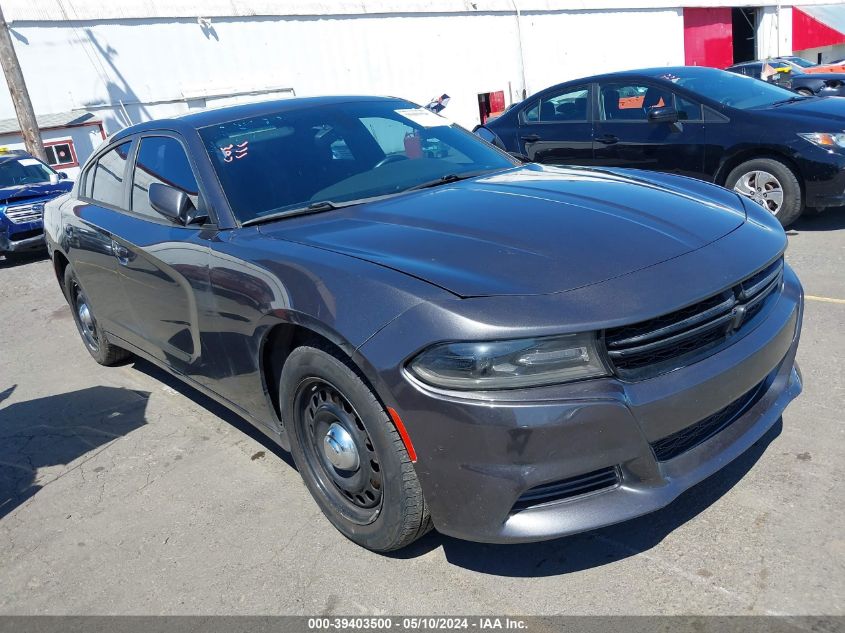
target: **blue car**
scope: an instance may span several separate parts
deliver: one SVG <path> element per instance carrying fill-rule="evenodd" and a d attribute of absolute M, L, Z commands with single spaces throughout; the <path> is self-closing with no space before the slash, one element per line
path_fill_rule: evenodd
<path fill-rule="evenodd" d="M 22 151 L 3 151 L 0 147 L 0 255 L 7 255 L 44 247 L 43 224 L 42 218 L 45 203 L 50 200 L 72 189 L 73 183 L 67 179 L 67 174 L 57 172 L 41 161 Z"/>

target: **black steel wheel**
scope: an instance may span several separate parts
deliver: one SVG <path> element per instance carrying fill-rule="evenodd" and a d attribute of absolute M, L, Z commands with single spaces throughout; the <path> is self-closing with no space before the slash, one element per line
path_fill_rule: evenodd
<path fill-rule="evenodd" d="M 84 344 L 89 353 L 100 365 L 114 365 L 124 360 L 130 356 L 129 352 L 110 343 L 104 332 L 100 328 L 89 300 L 76 275 L 72 268 L 68 266 L 65 271 L 64 286 L 66 297 L 71 309 L 74 321 Z"/>
<path fill-rule="evenodd" d="M 296 391 L 293 422 L 298 426 L 297 434 L 303 441 L 303 451 L 309 470 L 318 482 L 322 491 L 349 520 L 362 524 L 372 523 L 381 509 L 383 481 L 378 456 L 361 418 L 349 401 L 335 386 L 320 378 L 313 377 L 303 381 Z"/>
<path fill-rule="evenodd" d="M 385 409 L 356 367 L 336 349 L 322 341 L 295 348 L 288 356 L 281 373 L 279 389 L 280 409 L 290 440 L 292 456 L 305 483 L 321 510 L 337 529 L 351 540 L 373 551 L 385 552 L 405 547 L 431 529 L 431 520 L 415 470 L 402 439 Z"/>

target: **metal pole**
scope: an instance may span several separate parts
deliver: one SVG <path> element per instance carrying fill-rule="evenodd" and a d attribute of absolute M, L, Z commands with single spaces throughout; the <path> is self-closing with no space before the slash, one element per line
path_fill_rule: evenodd
<path fill-rule="evenodd" d="M 8 85 L 11 98 L 15 108 L 21 132 L 27 151 L 34 156 L 46 162 L 47 158 L 34 112 L 15 50 L 12 41 L 8 26 L 3 15 L 2 6 L 0 6 L 0 62 Z"/>

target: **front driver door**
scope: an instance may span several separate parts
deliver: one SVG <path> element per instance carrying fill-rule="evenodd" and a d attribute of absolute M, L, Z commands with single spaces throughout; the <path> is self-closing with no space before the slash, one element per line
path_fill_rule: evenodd
<path fill-rule="evenodd" d="M 635 81 L 600 84 L 598 92 L 599 115 L 594 128 L 594 150 L 595 164 L 600 166 L 623 167 L 669 172 L 700 178 L 707 178 L 705 171 L 705 128 L 701 105 L 678 95 L 662 85 Z M 648 119 L 649 110 L 659 107 L 675 107 L 679 117 L 678 123 L 652 122 Z"/>
<path fill-rule="evenodd" d="M 534 162 L 558 165 L 591 165 L 593 156 L 592 125 L 592 87 L 588 84 L 579 86 L 570 86 L 551 93 L 546 93 L 533 100 L 520 115 L 519 137 L 520 151 Z"/>
<path fill-rule="evenodd" d="M 162 132 L 141 137 L 135 155 L 135 164 L 131 174 L 131 188 L 129 212 L 125 213 L 120 230 L 115 232 L 118 267 L 134 317 L 134 330 L 130 342 L 179 372 L 203 382 L 205 371 L 201 333 L 203 320 L 209 312 L 209 240 L 215 239 L 217 231 L 209 227 L 177 225 L 151 208 L 147 191 L 151 183 L 162 183 L 185 191 L 198 209 L 204 210 L 204 203 L 195 173 L 181 140 L 174 134 Z"/>

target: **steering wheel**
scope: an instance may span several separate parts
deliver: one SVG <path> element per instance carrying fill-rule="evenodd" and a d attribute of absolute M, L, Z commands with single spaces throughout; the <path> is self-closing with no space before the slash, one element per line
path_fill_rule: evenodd
<path fill-rule="evenodd" d="M 375 165 L 372 169 L 376 169 L 388 164 L 405 160 L 409 160 L 407 156 L 403 154 L 392 154 L 385 157 L 377 163 Z"/>

